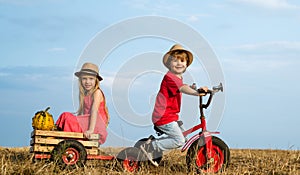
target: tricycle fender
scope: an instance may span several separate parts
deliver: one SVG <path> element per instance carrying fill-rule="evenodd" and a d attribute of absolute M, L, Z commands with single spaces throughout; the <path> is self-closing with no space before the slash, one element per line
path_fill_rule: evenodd
<path fill-rule="evenodd" d="M 205 132 L 201 132 L 191 137 L 185 144 L 182 148 L 181 151 L 183 152 L 189 148 L 193 143 L 194 142 L 198 140 L 199 138 L 203 137 L 205 141 L 206 144 L 209 139 L 210 137 L 211 139 L 212 134 L 218 134 L 221 132 L 213 132 L 203 131 Z"/>

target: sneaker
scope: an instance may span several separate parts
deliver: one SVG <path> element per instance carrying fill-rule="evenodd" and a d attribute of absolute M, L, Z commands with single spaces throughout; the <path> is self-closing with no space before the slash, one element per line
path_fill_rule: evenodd
<path fill-rule="evenodd" d="M 149 143 L 147 143 L 147 140 L 144 144 L 140 145 L 140 147 L 141 151 L 145 154 L 148 159 L 153 165 L 157 167 L 159 166 L 157 162 L 155 161 L 153 161 L 153 157 L 151 152 L 147 152 L 149 151 L 149 149 L 151 142 Z"/>

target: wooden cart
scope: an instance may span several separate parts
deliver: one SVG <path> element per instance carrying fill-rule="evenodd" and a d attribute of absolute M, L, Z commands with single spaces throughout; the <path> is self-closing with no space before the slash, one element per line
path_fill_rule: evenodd
<path fill-rule="evenodd" d="M 100 155 L 99 146 L 99 134 L 92 134 L 90 140 L 85 139 L 82 133 L 71 132 L 55 131 L 35 130 L 31 132 L 31 137 L 30 146 L 31 144 L 30 152 L 34 154 L 33 159 L 50 159 L 56 161 L 61 167 L 72 166 L 81 166 L 85 164 L 86 160 L 90 159 L 107 160 L 112 160 L 116 158 L 114 156 L 106 155 Z"/>

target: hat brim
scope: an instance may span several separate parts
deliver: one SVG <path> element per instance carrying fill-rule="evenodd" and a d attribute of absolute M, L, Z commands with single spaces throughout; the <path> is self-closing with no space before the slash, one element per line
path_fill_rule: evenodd
<path fill-rule="evenodd" d="M 187 67 L 193 62 L 193 54 L 189 51 L 185 49 L 176 49 L 174 50 L 169 51 L 164 55 L 163 60 L 163 64 L 168 68 L 167 62 L 169 57 L 170 57 L 171 53 L 177 51 L 185 51 L 188 55 L 188 60 L 189 58 L 188 62 Z"/>
<path fill-rule="evenodd" d="M 104 79 L 98 74 L 93 72 L 86 71 L 82 71 L 82 70 L 78 72 L 73 73 L 78 77 L 80 77 L 82 75 L 89 75 L 96 76 L 99 81 L 100 81 Z"/>

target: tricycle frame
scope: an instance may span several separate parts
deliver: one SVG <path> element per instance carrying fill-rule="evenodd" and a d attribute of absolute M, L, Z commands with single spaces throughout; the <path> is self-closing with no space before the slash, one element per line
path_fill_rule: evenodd
<path fill-rule="evenodd" d="M 198 91 L 200 95 L 199 98 L 200 120 L 200 124 L 197 125 L 183 132 L 184 137 L 202 128 L 202 130 L 187 140 L 181 150 L 183 152 L 188 150 L 186 157 L 189 170 L 193 168 L 188 164 L 196 164 L 197 172 L 217 172 L 223 170 L 229 163 L 229 158 L 230 154 L 228 146 L 221 139 L 212 135 L 221 133 L 219 132 L 213 132 L 207 131 L 206 124 L 206 120 L 204 115 L 204 111 L 210 104 L 215 93 L 219 91 L 223 91 L 222 83 L 218 84 L 220 85 L 214 87 L 206 92 L 199 90 Z M 150 137 L 141 139 L 133 146 L 139 148 L 141 144 L 147 142 L 157 139 L 151 135 Z M 203 95 L 207 95 L 205 94 L 209 94 L 208 100 L 207 100 L 206 104 L 203 104 Z M 157 127 L 153 127 L 157 132 L 158 137 L 163 134 Z M 148 160 L 153 164 L 155 164 L 155 160 L 162 160 L 158 157 L 154 157 L 154 160 Z M 158 155 L 162 155 L 162 153 L 155 153 Z M 203 152 L 199 152 L 200 147 Z M 190 158 L 191 155 L 196 158 Z M 196 160 L 200 158 L 202 160 Z M 177 123 L 182 123 L 181 121 Z"/>

